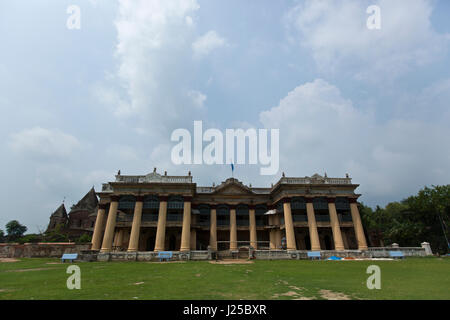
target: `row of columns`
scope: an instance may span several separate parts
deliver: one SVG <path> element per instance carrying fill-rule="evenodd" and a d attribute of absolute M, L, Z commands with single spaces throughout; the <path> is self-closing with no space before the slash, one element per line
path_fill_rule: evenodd
<path fill-rule="evenodd" d="M 104 252 L 111 252 L 118 206 L 118 196 L 112 196 L 103 239 L 102 241 L 101 236 L 105 218 L 105 205 L 99 205 L 92 241 L 92 250 L 100 250 Z M 192 236 L 196 235 L 191 233 L 191 197 L 185 197 L 184 201 L 182 230 L 180 251 L 190 251 L 192 246 Z M 158 220 L 154 251 L 164 251 L 167 208 L 167 197 L 160 196 Z M 143 204 L 143 197 L 137 197 L 135 206 L 128 250 L 132 252 L 138 250 Z M 287 250 L 296 250 L 296 245 L 294 228 L 290 203 L 290 199 L 284 198 L 283 204 Z M 357 204 L 355 199 L 351 199 L 350 208 L 359 250 L 367 250 L 367 245 Z M 312 251 L 321 250 L 312 199 L 307 199 L 306 205 L 311 246 Z M 333 197 L 329 198 L 328 205 L 333 236 L 336 250 L 344 250 L 344 245 Z M 217 250 L 217 217 L 216 206 L 212 205 L 210 215 L 210 245 L 212 250 Z M 236 207 L 232 206 L 230 210 L 230 250 L 237 250 L 237 238 Z M 257 249 L 257 240 L 255 210 L 252 205 L 249 209 L 249 222 L 250 244 L 253 248 Z M 281 244 L 281 230 L 270 230 L 270 248 L 274 249 Z M 279 216 L 269 216 L 271 225 L 280 225 Z M 124 237 L 120 232 L 117 237 Z M 117 239 L 117 243 L 121 243 L 121 239 Z"/>
<path fill-rule="evenodd" d="M 341 251 L 345 249 L 335 204 L 335 198 L 328 198 L 328 207 L 330 218 L 330 222 L 335 246 L 335 250 Z M 312 199 L 307 197 L 306 206 L 309 232 L 310 236 L 311 248 L 312 251 L 317 251 L 321 250 L 317 226 Z M 352 198 L 350 200 L 350 209 L 354 228 L 359 250 L 366 250 L 368 249 L 360 216 L 356 201 L 356 199 Z M 290 199 L 285 198 L 283 205 L 284 214 L 287 250 L 297 250 L 296 245 L 294 228 L 291 210 Z"/>

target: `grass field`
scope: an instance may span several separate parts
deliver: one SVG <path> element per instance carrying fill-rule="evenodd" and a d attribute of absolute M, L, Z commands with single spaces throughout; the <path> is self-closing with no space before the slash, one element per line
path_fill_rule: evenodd
<path fill-rule="evenodd" d="M 58 259 L 22 259 L 16 262 L 0 262 L 0 299 L 202 299 L 400 299 L 450 299 L 450 258 L 411 258 L 399 261 L 258 261 L 245 264 L 214 264 L 207 262 L 180 262 L 158 263 L 136 262 L 108 262 L 76 263 L 81 269 L 81 290 L 69 290 L 66 286 L 67 279 L 70 275 L 65 272 L 69 264 L 60 264 Z M 365 271 L 369 265 L 378 265 L 381 269 L 381 290 L 369 290 L 365 284 L 369 275 Z"/>

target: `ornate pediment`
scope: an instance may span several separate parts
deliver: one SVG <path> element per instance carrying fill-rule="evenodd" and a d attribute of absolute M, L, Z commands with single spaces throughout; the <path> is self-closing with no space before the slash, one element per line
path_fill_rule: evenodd
<path fill-rule="evenodd" d="M 317 174 L 312 175 L 310 179 L 311 183 L 317 184 L 318 183 L 325 183 L 326 179 L 326 177 L 324 177 L 316 173 Z"/>
<path fill-rule="evenodd" d="M 249 188 L 243 184 L 243 183 L 238 180 L 233 178 L 230 178 L 215 188 L 215 192 L 213 192 L 217 194 L 236 195 L 240 195 L 253 194 L 253 193 L 250 188 Z"/>
<path fill-rule="evenodd" d="M 162 176 L 159 174 L 155 172 L 152 172 L 143 177 L 141 181 L 139 182 L 148 182 L 146 183 L 153 182 L 162 182 L 163 180 Z"/>

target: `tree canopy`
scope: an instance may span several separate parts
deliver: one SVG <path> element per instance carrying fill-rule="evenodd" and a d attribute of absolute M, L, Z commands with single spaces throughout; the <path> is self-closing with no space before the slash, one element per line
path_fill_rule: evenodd
<path fill-rule="evenodd" d="M 420 246 L 420 243 L 425 241 L 430 243 L 433 252 L 447 253 L 449 248 L 448 239 L 448 223 L 450 216 L 450 185 L 440 186 L 426 187 L 419 191 L 417 195 L 411 196 L 402 201 L 389 203 L 385 208 L 378 207 L 374 210 L 366 206 L 362 205 L 361 214 L 365 227 L 369 231 L 375 232 L 382 235 L 383 241 L 387 244 L 397 243 L 403 246 Z"/>
<path fill-rule="evenodd" d="M 12 220 L 6 224 L 6 228 L 8 239 L 9 240 L 15 240 L 23 236 L 23 234 L 27 231 L 27 227 L 23 225 L 22 225 L 16 220 Z"/>

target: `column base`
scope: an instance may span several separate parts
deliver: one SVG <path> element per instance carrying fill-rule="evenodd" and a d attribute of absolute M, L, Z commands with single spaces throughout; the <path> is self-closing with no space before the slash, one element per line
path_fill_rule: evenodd
<path fill-rule="evenodd" d="M 191 251 L 190 248 L 180 248 L 180 252 L 190 252 Z"/>
<path fill-rule="evenodd" d="M 367 251 L 368 249 L 368 247 L 366 246 L 364 247 L 359 247 L 358 250 L 363 251 Z"/>

